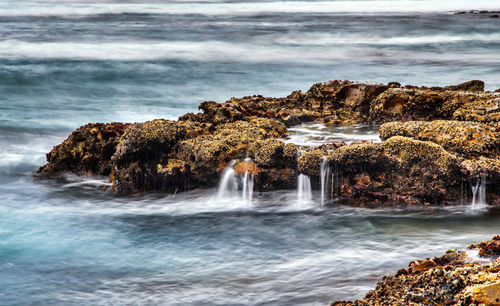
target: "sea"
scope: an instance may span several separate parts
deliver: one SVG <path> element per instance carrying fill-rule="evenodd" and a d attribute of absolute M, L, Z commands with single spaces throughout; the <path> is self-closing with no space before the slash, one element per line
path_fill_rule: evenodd
<path fill-rule="evenodd" d="M 321 199 L 320 190 L 313 190 L 303 199 L 295 189 L 253 194 L 250 200 L 235 193 L 220 198 L 217 188 L 207 188 L 174 194 L 152 193 L 116 196 L 106 178 L 67 176 L 64 180 L 42 179 L 32 176 L 45 161 L 45 154 L 77 128 L 89 122 L 140 122 L 158 118 L 175 119 L 187 112 L 197 112 L 197 105 L 206 100 L 222 102 L 230 98 L 256 94 L 281 97 L 295 90 L 307 90 L 313 83 L 336 79 L 359 81 L 441 86 L 476 79 L 485 80 L 487 90 L 500 89 L 500 19 L 496 13 L 481 12 L 500 10 L 499 0 L 458 0 L 264 1 L 215 0 L 141 1 L 1 0 L 0 5 L 0 305 L 328 305 L 331 301 L 359 299 L 385 275 L 392 274 L 413 260 L 440 255 L 448 249 L 461 248 L 500 233 L 500 210 L 492 207 L 470 209 L 470 191 L 466 189 L 463 204 L 456 207 L 427 207 L 408 209 L 364 208 L 354 203 L 340 203 L 334 198 Z M 379 140 L 375 129 L 368 127 L 329 128 L 311 124 L 291 129 L 294 134 L 288 141 L 298 141 L 302 145 L 316 145 L 329 140 Z M 477 13 L 456 14 L 473 10 Z"/>

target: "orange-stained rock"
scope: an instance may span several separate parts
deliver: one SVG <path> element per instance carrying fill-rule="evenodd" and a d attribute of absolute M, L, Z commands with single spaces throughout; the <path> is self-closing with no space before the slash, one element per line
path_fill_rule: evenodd
<path fill-rule="evenodd" d="M 491 284 L 473 286 L 467 289 L 472 296 L 473 301 L 477 303 L 481 303 L 482 305 L 489 306 L 500 305 L 500 279 L 499 277 L 498 282 Z"/>
<path fill-rule="evenodd" d="M 255 174 L 259 172 L 259 169 L 255 163 L 251 161 L 244 161 L 235 165 L 234 169 L 236 174 L 239 175 L 243 175 L 247 172 L 250 174 Z"/>

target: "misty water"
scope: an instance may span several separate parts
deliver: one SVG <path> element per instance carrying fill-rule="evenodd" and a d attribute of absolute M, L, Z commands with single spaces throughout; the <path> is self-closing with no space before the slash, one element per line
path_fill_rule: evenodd
<path fill-rule="evenodd" d="M 174 119 L 187 112 L 195 112 L 199 103 L 205 100 L 223 101 L 233 96 L 252 95 L 285 96 L 295 89 L 306 90 L 315 82 L 337 79 L 377 82 L 396 81 L 418 85 L 448 85 L 472 79 L 484 79 L 487 89 L 500 88 L 500 19 L 481 15 L 455 15 L 453 11 L 473 9 L 500 9 L 495 1 L 356 1 L 155 1 L 151 2 L 49 1 L 3 1 L 0 5 L 0 289 L 0 305 L 99 305 L 103 304 L 180 305 L 325 305 L 334 300 L 360 298 L 384 275 L 393 273 L 414 259 L 438 255 L 450 248 L 461 248 L 499 233 L 500 210 L 481 205 L 481 209 L 470 209 L 474 185 L 464 189 L 464 206 L 449 208 L 371 209 L 342 204 L 314 189 L 307 197 L 296 190 L 249 194 L 250 181 L 232 193 L 221 195 L 217 187 L 175 194 L 151 193 L 117 197 L 105 177 L 82 178 L 69 176 L 62 180 L 33 178 L 32 174 L 45 162 L 45 154 L 79 126 L 89 122 L 134 122 L 159 118 Z M 332 141 L 379 141 L 376 127 L 358 126 L 339 128 L 308 124 L 292 128 L 290 141 L 303 145 L 318 145 Z M 482 198 L 480 181 L 476 190 L 477 202 Z"/>

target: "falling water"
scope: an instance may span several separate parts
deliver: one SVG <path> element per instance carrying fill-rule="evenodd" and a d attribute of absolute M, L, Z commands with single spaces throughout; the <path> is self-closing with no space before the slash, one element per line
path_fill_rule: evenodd
<path fill-rule="evenodd" d="M 301 173 L 298 177 L 297 198 L 299 202 L 303 202 L 310 201 L 312 200 L 312 196 L 311 185 L 309 176 L 302 174 Z"/>
<path fill-rule="evenodd" d="M 253 174 L 249 174 L 249 173 L 250 172 L 246 171 L 244 176 L 242 180 L 243 180 L 243 185 L 241 198 L 246 202 L 251 202 L 253 197 L 253 187 L 254 183 L 253 178 Z"/>
<path fill-rule="evenodd" d="M 219 185 L 217 199 L 224 199 L 228 197 L 233 196 L 237 193 L 238 185 L 237 178 L 235 174 L 234 167 L 235 162 L 236 161 L 232 160 L 229 165 L 225 168 Z"/>
<path fill-rule="evenodd" d="M 473 196 L 471 205 L 475 208 L 481 208 L 486 206 L 486 176 L 482 176 L 481 178 L 476 180 L 476 184 L 474 185 L 471 184 L 472 194 Z"/>
<path fill-rule="evenodd" d="M 321 189 L 321 202 L 322 206 L 324 204 L 327 186 L 329 173 L 329 168 L 328 161 L 326 157 L 323 157 L 320 163 L 320 169 Z"/>
<path fill-rule="evenodd" d="M 219 185 L 217 197 L 218 200 L 223 200 L 229 198 L 236 198 L 239 194 L 242 200 L 247 203 L 251 203 L 253 196 L 254 176 L 247 171 L 246 171 L 244 176 L 240 177 L 236 175 L 234 168 L 235 161 L 231 161 L 231 162 L 225 169 L 221 178 Z M 241 194 L 238 193 L 238 190 L 241 185 Z"/>

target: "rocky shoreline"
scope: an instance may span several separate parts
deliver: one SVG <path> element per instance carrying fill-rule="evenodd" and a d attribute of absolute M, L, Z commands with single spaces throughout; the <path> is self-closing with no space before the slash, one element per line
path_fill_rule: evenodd
<path fill-rule="evenodd" d="M 332 302 L 330 306 L 345 306 L 349 305 L 356 306 L 379 305 L 500 305 L 500 299 L 500 234 L 487 241 L 483 241 L 477 244 L 470 245 L 467 250 L 448 250 L 443 256 L 417 260 L 410 263 L 408 268 L 399 270 L 394 276 L 386 276 L 377 284 L 375 289 L 368 292 L 364 298 L 352 302 L 340 301 Z"/>
<path fill-rule="evenodd" d="M 236 175 L 253 174 L 256 191 L 296 188 L 298 174 L 304 174 L 310 177 L 313 189 L 320 189 L 320 162 L 325 158 L 335 179 L 327 195 L 362 205 L 404 206 L 413 205 L 457 205 L 472 198 L 471 188 L 482 182 L 489 205 L 500 205 L 500 93 L 484 91 L 484 82 L 475 80 L 454 86 L 432 87 L 402 86 L 394 81 L 386 85 L 334 80 L 313 85 L 307 92 L 295 91 L 283 98 L 270 98 L 257 95 L 231 99 L 223 103 L 208 101 L 199 104 L 200 113 L 187 113 L 175 121 L 159 119 L 141 123 L 91 123 L 77 129 L 64 141 L 47 154 L 48 163 L 40 168 L 37 175 L 44 177 L 56 177 L 68 172 L 84 176 L 101 175 L 108 176 L 118 194 L 151 191 L 178 192 L 204 187 L 216 187 L 224 169 L 233 163 Z M 317 147 L 302 147 L 281 141 L 289 135 L 288 128 L 306 122 L 315 122 L 333 125 L 380 124 L 381 143 L 361 142 L 349 144 L 335 142 Z"/>

